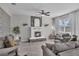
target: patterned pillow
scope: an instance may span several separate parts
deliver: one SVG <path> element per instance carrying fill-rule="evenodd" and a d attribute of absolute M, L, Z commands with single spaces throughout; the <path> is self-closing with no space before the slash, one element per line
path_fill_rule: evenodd
<path fill-rule="evenodd" d="M 75 48 L 76 45 L 74 41 L 71 41 L 66 43 L 70 50 L 71 49 Z"/>
<path fill-rule="evenodd" d="M 68 49 L 69 47 L 64 43 L 57 43 L 54 45 L 54 49 L 52 46 L 52 50 L 55 54 L 56 53 L 62 52 Z"/>
<path fill-rule="evenodd" d="M 13 48 L 16 44 L 15 40 L 9 40 L 11 48 L 12 46 Z"/>
<path fill-rule="evenodd" d="M 15 40 L 10 40 L 6 39 L 8 40 L 4 40 L 4 44 L 5 48 L 12 47 L 14 47 L 16 44 Z"/>

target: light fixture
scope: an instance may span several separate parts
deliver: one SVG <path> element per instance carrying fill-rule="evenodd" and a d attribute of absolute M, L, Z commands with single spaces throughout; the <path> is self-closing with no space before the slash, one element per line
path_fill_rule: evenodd
<path fill-rule="evenodd" d="M 41 12 L 37 12 L 39 13 L 43 16 L 50 16 L 49 13 L 51 12 L 47 12 L 44 10 L 39 11 Z"/>
<path fill-rule="evenodd" d="M 54 26 L 50 27 L 53 29 L 51 30 L 55 30 L 55 27 Z"/>
<path fill-rule="evenodd" d="M 41 16 L 45 16 L 43 13 Z"/>

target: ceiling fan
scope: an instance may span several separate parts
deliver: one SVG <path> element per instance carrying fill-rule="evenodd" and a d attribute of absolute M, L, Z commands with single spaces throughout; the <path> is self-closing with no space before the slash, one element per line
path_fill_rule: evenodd
<path fill-rule="evenodd" d="M 11 3 L 12 5 L 16 5 L 16 3 Z"/>
<path fill-rule="evenodd" d="M 41 14 L 41 15 L 50 16 L 49 13 L 51 12 L 46 12 L 43 10 L 39 11 L 41 12 L 37 12 Z"/>

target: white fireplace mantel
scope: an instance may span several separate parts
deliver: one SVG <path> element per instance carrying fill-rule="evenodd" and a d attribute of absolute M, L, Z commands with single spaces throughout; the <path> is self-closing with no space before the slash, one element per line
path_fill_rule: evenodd
<path fill-rule="evenodd" d="M 30 40 L 37 39 L 45 38 L 43 34 L 43 27 L 31 27 L 31 35 Z M 41 36 L 39 37 L 35 37 L 35 32 L 40 32 L 41 34 Z"/>

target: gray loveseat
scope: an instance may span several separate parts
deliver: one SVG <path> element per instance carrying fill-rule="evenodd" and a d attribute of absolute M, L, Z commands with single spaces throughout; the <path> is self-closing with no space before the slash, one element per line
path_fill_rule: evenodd
<path fill-rule="evenodd" d="M 50 43 L 44 43 L 46 44 L 41 46 L 43 52 L 43 56 L 79 56 L 79 41 L 69 41 L 71 42 L 61 43 L 54 43 L 56 44 Z"/>

